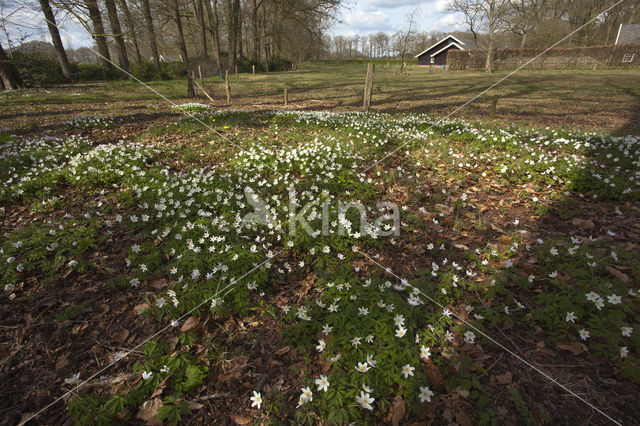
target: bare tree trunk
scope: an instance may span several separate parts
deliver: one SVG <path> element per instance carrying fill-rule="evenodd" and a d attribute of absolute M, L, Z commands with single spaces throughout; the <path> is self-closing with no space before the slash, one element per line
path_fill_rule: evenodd
<path fill-rule="evenodd" d="M 244 51 L 242 31 L 242 14 L 240 9 L 239 8 L 238 17 L 237 29 L 238 49 L 238 57 L 240 58 L 244 57 Z"/>
<path fill-rule="evenodd" d="M 48 0 L 39 0 L 42 10 L 44 14 L 51 37 L 62 72 L 64 76 L 67 80 L 72 80 L 72 75 L 69 62 L 60 35 L 53 12 Z"/>
<path fill-rule="evenodd" d="M 132 42 L 134 47 L 134 51 L 136 56 L 136 62 L 142 62 L 142 56 L 139 48 L 138 39 L 136 33 L 135 22 L 131 13 L 128 7 L 126 0 L 119 0 L 120 6 L 123 11 L 125 16 L 125 20 L 129 31 L 128 35 Z"/>
<path fill-rule="evenodd" d="M 89 16 L 93 26 L 93 37 L 97 43 L 99 54 L 99 62 L 104 66 L 111 70 L 112 66 L 104 27 L 100 10 L 98 6 L 97 0 L 85 0 L 85 4 L 89 12 Z"/>
<path fill-rule="evenodd" d="M 209 0 L 197 0 L 197 11 L 200 28 L 201 41 L 202 45 L 204 59 L 208 57 L 207 40 L 204 11 L 203 8 L 203 2 Z"/>
<path fill-rule="evenodd" d="M 205 6 L 207 9 L 208 18 L 210 25 L 210 32 L 212 37 L 214 57 L 215 59 L 218 72 L 221 72 L 220 47 L 219 34 L 218 12 L 217 9 L 217 0 L 213 0 L 213 9 L 210 0 L 205 0 Z"/>
<path fill-rule="evenodd" d="M 23 83 L 18 71 L 16 69 L 13 64 L 7 56 L 1 44 L 0 45 L 0 78 L 5 88 L 10 90 L 19 88 L 23 86 Z"/>
<path fill-rule="evenodd" d="M 105 0 L 106 7 L 112 33 L 116 43 L 116 47 L 119 65 L 124 71 L 128 71 L 129 67 L 129 62 L 126 50 L 126 47 L 118 16 L 116 5 L 114 0 Z"/>
<path fill-rule="evenodd" d="M 173 10 L 174 19 L 176 22 L 178 33 L 178 39 L 179 49 L 181 53 L 183 63 L 188 67 L 188 54 L 181 21 L 179 0 L 172 0 L 171 3 Z"/>
<path fill-rule="evenodd" d="M 142 7 L 148 32 L 149 32 L 150 45 L 155 66 L 158 71 L 162 70 L 161 69 L 155 33 L 154 28 L 153 20 L 150 9 L 149 0 L 141 0 Z"/>
<path fill-rule="evenodd" d="M 265 62 L 265 70 L 268 74 L 269 70 L 269 55 L 270 51 L 269 48 L 269 44 L 267 40 L 267 34 L 266 30 L 267 22 L 266 8 L 263 8 L 263 20 L 262 22 L 264 46 Z"/>
<path fill-rule="evenodd" d="M 494 41 L 492 36 L 490 34 L 489 38 L 490 36 L 489 44 L 487 48 L 487 52 L 485 64 L 485 70 L 488 74 L 489 73 L 493 72 L 493 59 Z"/>
<path fill-rule="evenodd" d="M 239 0 L 227 0 L 228 2 L 227 6 L 228 26 L 228 41 L 229 61 L 228 65 L 230 70 L 233 70 L 237 61 L 237 42 L 238 34 L 239 12 L 240 7 Z"/>
<path fill-rule="evenodd" d="M 495 13 L 492 2 L 488 2 L 488 34 L 489 40 L 487 48 L 487 55 L 485 65 L 485 72 L 489 73 L 493 72 L 493 53 L 495 38 Z"/>
<path fill-rule="evenodd" d="M 259 62 L 259 42 L 260 44 L 258 29 L 258 11 L 259 5 L 256 0 L 252 0 L 252 26 L 253 48 L 252 59 Z"/>
<path fill-rule="evenodd" d="M 525 48 L 527 39 L 528 31 L 529 33 L 529 28 L 528 24 L 525 24 L 523 31 L 520 48 Z"/>

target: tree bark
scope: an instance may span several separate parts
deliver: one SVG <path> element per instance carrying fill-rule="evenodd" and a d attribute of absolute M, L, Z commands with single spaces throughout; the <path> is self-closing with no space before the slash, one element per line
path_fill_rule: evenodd
<path fill-rule="evenodd" d="M 119 21 L 117 8 L 114 0 L 105 0 L 106 7 L 112 33 L 116 43 L 116 48 L 118 56 L 118 60 L 120 68 L 127 72 L 129 68 L 129 62 L 122 30 Z"/>
<path fill-rule="evenodd" d="M 228 32 L 228 43 L 229 59 L 228 66 L 230 70 L 234 70 L 237 60 L 237 43 L 238 33 L 239 13 L 240 5 L 239 0 L 227 0 Z"/>
<path fill-rule="evenodd" d="M 5 51 L 0 43 L 0 78 L 5 88 L 10 90 L 15 89 L 21 88 L 23 85 L 23 83 L 19 73 L 5 53 Z"/>
<path fill-rule="evenodd" d="M 213 50 L 214 58 L 216 62 L 218 73 L 221 71 L 220 56 L 220 47 L 219 38 L 218 21 L 217 4 L 217 0 L 213 0 L 213 8 L 210 0 L 204 0 L 204 4 L 206 9 L 207 14 L 207 18 L 209 22 L 209 31 L 213 42 L 212 46 Z"/>
<path fill-rule="evenodd" d="M 259 5 L 256 0 L 252 0 L 252 22 L 253 52 L 252 56 L 254 61 L 259 61 L 259 42 L 260 44 L 258 29 L 258 13 Z"/>
<path fill-rule="evenodd" d="M 142 7 L 148 33 L 149 33 L 150 45 L 153 58 L 156 69 L 160 72 L 161 68 L 155 34 L 153 20 L 150 9 L 149 0 L 141 0 Z"/>
<path fill-rule="evenodd" d="M 52 9 L 48 0 L 39 0 L 42 10 L 44 14 L 51 37 L 62 72 L 64 76 L 67 80 L 72 80 L 72 75 L 69 62 L 60 35 Z"/>
<path fill-rule="evenodd" d="M 269 58 L 270 54 L 269 43 L 267 40 L 267 32 L 266 27 L 267 19 L 266 8 L 263 8 L 263 27 L 262 25 L 263 31 L 264 48 L 265 64 L 265 70 L 268 74 L 269 70 Z"/>
<path fill-rule="evenodd" d="M 135 22 L 131 13 L 128 7 L 126 0 L 119 0 L 120 6 L 124 13 L 125 17 L 125 21 L 127 25 L 129 32 L 129 37 L 133 43 L 135 56 L 138 63 L 142 62 L 142 56 L 140 50 L 136 33 Z"/>
<path fill-rule="evenodd" d="M 98 6 L 97 0 L 85 0 L 85 4 L 89 12 L 89 16 L 93 26 L 93 37 L 97 44 L 99 53 L 99 62 L 104 66 L 110 69 L 113 69 L 110 56 L 104 27 L 100 10 Z"/>
<path fill-rule="evenodd" d="M 188 67 L 188 54 L 181 21 L 180 11 L 179 0 L 172 0 L 171 3 L 173 10 L 174 19 L 176 22 L 178 34 L 178 39 L 179 49 L 181 53 L 183 63 Z"/>
<path fill-rule="evenodd" d="M 198 20 L 200 28 L 201 41 L 202 47 L 203 57 L 206 58 L 208 57 L 207 40 L 205 21 L 203 6 L 203 2 L 209 0 L 197 0 L 197 8 Z"/>
<path fill-rule="evenodd" d="M 493 40 L 491 39 L 487 48 L 487 52 L 485 64 L 485 70 L 488 74 L 489 73 L 493 72 L 493 57 L 492 59 L 493 53 Z"/>
<path fill-rule="evenodd" d="M 239 7 L 238 18 L 237 26 L 238 54 L 238 58 L 240 58 L 244 57 L 244 50 L 242 32 L 242 14 L 240 9 Z"/>
<path fill-rule="evenodd" d="M 488 32 L 489 42 L 487 48 L 487 53 L 485 65 L 485 72 L 489 73 L 493 72 L 493 53 L 495 34 L 495 11 L 493 7 L 493 2 L 488 2 L 488 12 L 487 16 L 488 20 Z"/>

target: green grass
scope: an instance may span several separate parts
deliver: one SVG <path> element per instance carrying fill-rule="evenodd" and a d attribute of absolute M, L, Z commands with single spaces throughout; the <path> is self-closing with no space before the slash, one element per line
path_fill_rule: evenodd
<path fill-rule="evenodd" d="M 640 103 L 640 75 L 636 69 L 589 70 L 523 70 L 515 73 L 455 115 L 466 117 L 488 117 L 490 98 L 495 95 L 499 96 L 496 120 L 526 125 L 535 125 L 603 130 L 624 133 L 637 133 L 639 127 L 637 113 Z M 366 62 L 339 64 L 312 64 L 300 66 L 299 71 L 251 75 L 251 74 L 230 75 L 232 99 L 231 106 L 226 103 L 224 83 L 217 74 L 204 79 L 204 87 L 216 101 L 215 107 L 242 107 L 283 108 L 283 89 L 289 89 L 289 108 L 316 109 L 337 108 L 343 110 L 361 109 Z M 498 71 L 492 74 L 475 71 L 455 71 L 430 70 L 410 64 L 408 75 L 400 74 L 398 65 L 383 62 L 376 65 L 372 106 L 373 110 L 391 112 L 429 112 L 443 114 L 451 112 L 512 72 Z M 145 87 L 133 80 L 81 86 L 68 86 L 47 90 L 27 90 L 5 95 L 2 100 L 5 107 L 42 105 L 49 106 L 92 103 L 91 108 L 101 108 L 101 104 L 112 104 L 152 102 L 157 106 L 158 93 L 174 102 L 186 101 L 186 80 L 176 80 L 147 82 Z M 203 95 L 201 101 L 210 103 Z"/>

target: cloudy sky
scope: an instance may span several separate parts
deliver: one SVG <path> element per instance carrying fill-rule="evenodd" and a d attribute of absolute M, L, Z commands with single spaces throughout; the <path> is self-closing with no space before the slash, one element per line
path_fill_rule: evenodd
<path fill-rule="evenodd" d="M 447 10 L 448 0 L 350 0 L 340 11 L 339 18 L 332 31 L 334 35 L 365 35 L 378 32 L 390 33 L 406 28 L 407 15 L 417 8 L 419 9 L 418 31 L 450 31 L 464 29 L 461 18 Z M 0 14 L 5 20 L 5 25 L 0 32 L 0 41 L 4 44 L 7 40 L 5 28 L 14 45 L 26 40 L 49 40 L 47 28 L 41 12 L 36 8 L 24 8 L 25 4 L 38 2 L 20 0 L 0 0 Z M 93 42 L 89 34 L 76 22 L 68 18 L 65 22 L 59 22 L 63 40 L 65 46 L 75 48 L 83 46 L 91 46 Z"/>
<path fill-rule="evenodd" d="M 387 33 L 405 29 L 408 15 L 417 8 L 419 10 L 418 31 L 445 31 L 464 30 L 462 17 L 448 11 L 447 7 L 450 0 L 353 0 L 341 11 L 340 20 L 334 27 L 333 31 L 335 35 L 365 35 L 381 31 Z"/>

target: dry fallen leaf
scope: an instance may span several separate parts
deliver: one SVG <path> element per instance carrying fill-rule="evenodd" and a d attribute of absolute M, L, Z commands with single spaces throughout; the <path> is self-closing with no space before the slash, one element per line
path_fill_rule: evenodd
<path fill-rule="evenodd" d="M 610 266 L 607 266 L 604 268 L 616 278 L 625 283 L 629 283 L 629 277 L 625 274 L 615 268 Z"/>
<path fill-rule="evenodd" d="M 316 274 L 310 273 L 309 273 L 301 283 L 301 295 L 304 296 L 309 292 L 317 278 Z"/>
<path fill-rule="evenodd" d="M 162 422 L 158 421 L 156 418 L 159 410 L 162 406 L 162 400 L 159 398 L 155 398 L 150 400 L 145 401 L 140 407 L 138 412 L 136 418 L 143 421 L 149 425 L 162 425 Z"/>
<path fill-rule="evenodd" d="M 572 220 L 572 224 L 577 227 L 585 229 L 592 229 L 596 227 L 594 223 L 591 219 L 587 219 L 575 218 Z"/>
<path fill-rule="evenodd" d="M 505 373 L 498 375 L 494 376 L 497 382 L 498 383 L 502 385 L 508 385 L 512 383 L 513 375 L 510 371 L 506 371 Z"/>
<path fill-rule="evenodd" d="M 291 346 L 288 346 L 288 345 L 279 349 L 274 352 L 274 355 L 278 356 L 282 356 L 283 355 L 291 350 Z"/>
<path fill-rule="evenodd" d="M 425 367 L 424 369 L 430 384 L 434 386 L 439 386 L 443 384 L 443 378 L 442 374 L 432 361 L 428 358 L 424 363 Z"/>
<path fill-rule="evenodd" d="M 471 420 L 464 410 L 460 409 L 456 412 L 456 422 L 461 426 L 472 426 L 472 423 L 473 424 Z"/>
<path fill-rule="evenodd" d="M 153 288 L 157 290 L 161 290 L 169 285 L 168 281 L 165 279 L 159 279 L 154 281 L 149 285 Z"/>
<path fill-rule="evenodd" d="M 145 303 L 135 305 L 133 309 L 134 313 L 139 314 L 148 309 L 149 307 L 149 305 Z"/>
<path fill-rule="evenodd" d="M 202 409 L 204 406 L 204 404 L 192 401 L 186 401 L 187 403 L 188 408 L 193 411 L 196 411 Z"/>
<path fill-rule="evenodd" d="M 500 233 L 504 233 L 505 231 L 503 229 L 496 225 L 492 223 L 490 226 L 492 230 L 493 230 Z"/>
<path fill-rule="evenodd" d="M 116 334 L 114 337 L 115 337 L 116 341 L 120 343 L 124 343 L 127 338 L 128 338 L 129 334 L 129 330 L 123 328 L 118 332 Z"/>
<path fill-rule="evenodd" d="M 56 363 L 55 369 L 58 370 L 60 370 L 66 367 L 70 364 L 68 359 L 66 355 L 64 355 L 58 359 Z"/>
<path fill-rule="evenodd" d="M 387 417 L 387 422 L 390 421 L 393 426 L 398 426 L 401 422 L 405 415 L 406 411 L 406 404 L 402 397 L 398 395 L 394 399 L 393 404 Z"/>
<path fill-rule="evenodd" d="M 586 351 L 587 349 L 582 343 L 578 342 L 560 342 L 555 345 L 559 348 L 570 352 L 574 354 L 575 355 L 579 355 Z"/>
<path fill-rule="evenodd" d="M 241 425 L 245 425 L 250 423 L 254 420 L 251 418 L 231 413 L 230 416 L 231 420 L 236 424 Z"/>
<path fill-rule="evenodd" d="M 199 322 L 198 318 L 194 317 L 195 316 L 190 316 L 184 323 L 181 327 L 180 330 L 182 332 L 186 332 L 191 330 L 197 327 Z"/>

